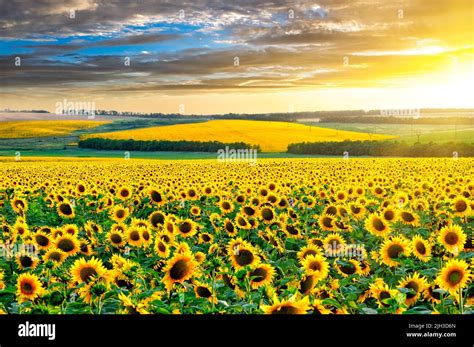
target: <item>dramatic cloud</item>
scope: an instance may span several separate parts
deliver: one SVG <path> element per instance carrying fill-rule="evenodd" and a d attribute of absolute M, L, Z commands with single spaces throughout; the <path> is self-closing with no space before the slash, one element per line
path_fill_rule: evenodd
<path fill-rule="evenodd" d="M 112 94 L 147 95 L 151 93 L 192 95 L 209 92 L 239 93 L 332 88 L 359 88 L 396 86 L 409 79 L 446 70 L 455 63 L 459 64 L 472 63 L 473 53 L 472 30 L 472 0 L 404 1 L 364 0 L 288 1 L 233 1 L 226 4 L 217 0 L 180 1 L 68 0 L 60 2 L 52 0 L 16 2 L 1 0 L 0 27 L 0 95 L 11 97 L 28 87 L 32 94 L 59 95 L 73 92 L 104 97 Z"/>

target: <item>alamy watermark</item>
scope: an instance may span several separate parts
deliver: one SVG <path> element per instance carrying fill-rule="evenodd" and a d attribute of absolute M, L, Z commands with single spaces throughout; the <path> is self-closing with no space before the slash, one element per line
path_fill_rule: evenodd
<path fill-rule="evenodd" d="M 366 253 L 364 245 L 360 244 L 340 244 L 333 242 L 325 245 L 325 253 L 326 257 L 350 258 L 354 258 L 363 259 Z"/>
<path fill-rule="evenodd" d="M 0 243 L 0 257 L 7 258 L 15 257 L 16 255 L 20 255 L 37 257 L 39 254 L 39 249 L 33 244 L 16 244 Z"/>
<path fill-rule="evenodd" d="M 77 102 L 70 101 L 64 98 L 63 101 L 58 101 L 55 105 L 55 113 L 59 115 L 80 116 L 87 116 L 88 119 L 94 119 L 96 114 L 96 107 L 95 102 L 89 102 L 91 101 L 83 102 Z"/>
<path fill-rule="evenodd" d="M 418 108 L 415 108 L 411 109 L 381 109 L 380 111 L 380 115 L 383 116 L 395 116 L 408 117 L 412 117 L 416 119 L 420 118 L 420 109 Z"/>
<path fill-rule="evenodd" d="M 247 148 L 244 149 L 240 148 L 239 149 L 229 148 L 229 146 L 226 146 L 225 149 L 219 149 L 217 152 L 217 158 L 218 162 L 248 162 L 251 166 L 256 165 L 257 159 L 257 149 L 253 149 Z"/>

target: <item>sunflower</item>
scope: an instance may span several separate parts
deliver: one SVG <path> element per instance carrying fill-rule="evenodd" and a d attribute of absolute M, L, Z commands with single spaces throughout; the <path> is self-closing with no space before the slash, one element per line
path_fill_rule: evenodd
<path fill-rule="evenodd" d="M 377 277 L 374 282 L 369 286 L 369 292 L 370 296 L 376 300 L 379 307 L 381 308 L 391 306 L 384 301 L 390 299 L 395 298 L 397 294 L 396 290 L 392 289 L 385 283 L 383 279 Z"/>
<path fill-rule="evenodd" d="M 45 250 L 49 248 L 51 246 L 52 242 L 49 235 L 48 235 L 42 231 L 38 231 L 33 235 L 33 239 L 36 245 L 41 249 Z"/>
<path fill-rule="evenodd" d="M 80 182 L 76 184 L 75 188 L 75 192 L 79 195 L 84 195 L 86 192 L 86 185 L 82 182 Z"/>
<path fill-rule="evenodd" d="M 193 206 L 190 208 L 190 212 L 193 216 L 197 217 L 201 215 L 201 209 L 197 206 Z"/>
<path fill-rule="evenodd" d="M 288 238 L 298 239 L 302 239 L 303 237 L 300 228 L 297 228 L 296 224 L 283 223 L 283 225 L 277 224 L 279 223 L 275 223 L 272 225 L 276 225 L 281 227 Z"/>
<path fill-rule="evenodd" d="M 67 257 L 67 254 L 59 249 L 54 248 L 50 248 L 43 256 L 43 261 L 45 262 L 50 261 L 54 263 L 56 267 L 57 266 L 61 265 Z"/>
<path fill-rule="evenodd" d="M 434 284 L 428 285 L 426 286 L 424 291 L 423 294 L 426 299 L 430 302 L 434 304 L 438 304 L 441 303 L 441 294 L 439 291 L 441 290 L 439 286 L 437 284 L 433 283 Z"/>
<path fill-rule="evenodd" d="M 59 236 L 55 239 L 55 247 L 59 249 L 64 252 L 67 256 L 71 256 L 76 254 L 79 252 L 80 248 L 78 239 L 74 236 L 72 236 L 68 234 L 63 234 L 65 235 Z"/>
<path fill-rule="evenodd" d="M 335 233 L 331 233 L 326 236 L 323 241 L 323 245 L 326 252 L 331 252 L 329 253 L 337 252 L 339 248 L 343 247 L 346 244 L 344 239 L 339 235 Z"/>
<path fill-rule="evenodd" d="M 403 224 L 410 225 L 414 227 L 419 226 L 419 216 L 415 213 L 411 211 L 407 210 L 400 210 L 398 214 L 398 220 L 400 220 Z"/>
<path fill-rule="evenodd" d="M 338 202 L 345 202 L 348 198 L 348 194 L 346 192 L 342 191 L 338 191 L 334 196 L 334 199 Z"/>
<path fill-rule="evenodd" d="M 299 283 L 299 292 L 303 294 L 304 295 L 308 295 L 314 288 L 318 281 L 314 275 L 303 275 L 303 276 Z"/>
<path fill-rule="evenodd" d="M 321 300 L 315 299 L 312 304 L 311 307 L 313 314 L 330 314 L 333 313 L 322 304 Z"/>
<path fill-rule="evenodd" d="M 393 223 L 397 221 L 398 217 L 397 213 L 395 209 L 389 206 L 382 211 L 381 216 L 386 222 Z"/>
<path fill-rule="evenodd" d="M 272 283 L 274 274 L 275 274 L 275 269 L 271 265 L 267 264 L 260 264 L 256 266 L 250 271 L 249 271 L 248 275 L 250 279 L 250 284 L 253 289 L 257 289 L 260 287 L 268 285 Z"/>
<path fill-rule="evenodd" d="M 122 186 L 124 187 L 119 188 L 117 192 L 117 197 L 121 200 L 125 200 L 131 197 L 132 193 L 130 188 L 126 186 Z"/>
<path fill-rule="evenodd" d="M 61 228 L 64 232 L 65 233 L 73 236 L 77 235 L 79 231 L 77 226 L 74 224 L 66 224 Z"/>
<path fill-rule="evenodd" d="M 424 262 L 428 262 L 430 260 L 431 256 L 431 249 L 432 249 L 431 245 L 428 240 L 423 239 L 420 235 L 417 235 L 412 238 L 411 244 L 412 242 L 412 252 L 415 257 L 420 260 Z"/>
<path fill-rule="evenodd" d="M 455 212 L 453 213 L 457 216 L 462 217 L 470 215 L 471 211 L 470 203 L 466 198 L 462 197 L 458 197 L 454 199 L 453 199 L 451 203 L 451 210 Z"/>
<path fill-rule="evenodd" d="M 179 242 L 181 243 L 176 243 L 174 244 L 175 250 L 176 253 L 180 253 L 182 254 L 187 253 L 191 253 L 191 249 L 189 245 L 185 242 Z"/>
<path fill-rule="evenodd" d="M 71 219 L 75 217 L 74 209 L 73 208 L 72 204 L 68 201 L 65 200 L 57 204 L 57 211 L 60 216 L 64 218 Z"/>
<path fill-rule="evenodd" d="M 336 263 L 336 271 L 344 277 L 347 277 L 353 275 L 360 275 L 361 271 L 360 264 L 357 260 L 353 259 L 348 259 L 350 260 L 337 260 Z"/>
<path fill-rule="evenodd" d="M 399 282 L 399 288 L 404 288 L 413 291 L 406 293 L 406 298 L 405 303 L 407 306 L 411 306 L 416 303 L 420 296 L 427 286 L 426 279 L 422 277 L 416 272 L 414 274 L 406 277 Z"/>
<path fill-rule="evenodd" d="M 438 242 L 446 248 L 450 253 L 457 254 L 463 250 L 467 238 L 461 227 L 461 226 L 453 224 L 444 227 L 440 230 L 438 238 Z"/>
<path fill-rule="evenodd" d="M 191 253 L 178 253 L 168 260 L 166 265 L 164 269 L 165 275 L 162 280 L 167 290 L 170 291 L 175 283 L 182 283 L 192 278 L 196 271 L 198 264 L 194 257 Z"/>
<path fill-rule="evenodd" d="M 231 259 L 232 264 L 234 268 L 238 270 L 247 266 L 251 266 L 255 265 L 259 263 L 259 258 L 255 251 L 253 247 L 247 243 L 240 244 L 235 244 L 232 248 L 231 252 L 228 248 L 228 253 Z"/>
<path fill-rule="evenodd" d="M 349 205 L 349 209 L 352 216 L 357 220 L 359 220 L 363 218 L 364 216 L 366 211 L 364 206 L 360 204 L 356 203 L 352 203 Z"/>
<path fill-rule="evenodd" d="M 323 215 L 324 213 L 325 215 L 330 214 L 334 216 L 338 213 L 338 209 L 336 205 L 333 204 L 329 204 L 331 205 L 326 206 L 323 211 Z"/>
<path fill-rule="evenodd" d="M 308 245 L 302 247 L 298 253 L 297 252 L 297 257 L 299 260 L 301 264 L 307 256 L 312 255 L 323 255 L 321 249 L 318 247 L 312 244 L 308 244 Z"/>
<path fill-rule="evenodd" d="M 200 233 L 199 235 L 199 239 L 198 243 L 201 244 L 209 244 L 213 243 L 214 237 L 212 234 L 208 233 Z"/>
<path fill-rule="evenodd" d="M 130 226 L 134 227 L 143 228 L 149 228 L 151 227 L 148 221 L 144 219 L 134 218 L 133 217 L 130 223 Z"/>
<path fill-rule="evenodd" d="M 190 219 L 184 219 L 186 220 L 181 220 L 177 221 L 176 225 L 176 229 L 180 235 L 186 238 L 191 237 L 197 232 L 197 224 L 193 221 Z"/>
<path fill-rule="evenodd" d="M 276 296 L 273 301 L 273 305 L 262 305 L 261 307 L 262 311 L 266 314 L 306 314 L 311 308 L 309 301 L 307 296 L 302 299 L 303 300 L 298 300 L 294 297 L 288 300 L 280 301 Z"/>
<path fill-rule="evenodd" d="M 160 225 L 164 225 L 166 219 L 166 215 L 162 212 L 158 211 L 151 213 L 148 218 L 148 220 L 153 227 L 156 228 Z"/>
<path fill-rule="evenodd" d="M 89 256 L 93 253 L 91 244 L 86 240 L 81 240 L 79 244 L 80 253 L 84 255 Z"/>
<path fill-rule="evenodd" d="M 368 231 L 374 235 L 378 236 L 383 237 L 390 233 L 390 226 L 389 226 L 387 221 L 386 221 L 381 217 L 375 214 L 371 214 L 366 220 L 365 223 L 365 227 Z"/>
<path fill-rule="evenodd" d="M 308 255 L 302 263 L 302 265 L 305 271 L 306 275 L 313 276 L 316 281 L 324 279 L 328 276 L 329 272 L 329 265 L 324 257 L 320 255 Z"/>
<path fill-rule="evenodd" d="M 107 233 L 107 239 L 113 247 L 120 248 L 124 246 L 126 242 L 125 236 L 122 232 L 114 231 L 112 231 L 112 230 Z"/>
<path fill-rule="evenodd" d="M 175 241 L 175 237 L 174 235 L 169 233 L 165 231 L 161 231 L 156 233 L 156 239 L 158 239 L 162 240 L 166 243 L 170 244 Z"/>
<path fill-rule="evenodd" d="M 241 213 L 248 217 L 254 217 L 259 213 L 258 209 L 254 206 L 250 204 L 242 206 L 241 210 Z"/>
<path fill-rule="evenodd" d="M 196 261 L 200 264 L 202 264 L 206 259 L 206 254 L 202 252 L 196 252 L 195 257 Z"/>
<path fill-rule="evenodd" d="M 224 228 L 228 235 L 232 236 L 236 234 L 237 234 L 237 230 L 233 222 L 229 219 L 225 219 L 224 222 Z"/>
<path fill-rule="evenodd" d="M 141 234 L 141 238 L 143 241 L 142 245 L 146 248 L 147 247 L 148 247 L 153 243 L 152 236 L 150 232 L 149 228 L 141 227 L 140 229 L 139 227 Z"/>
<path fill-rule="evenodd" d="M 469 269 L 469 265 L 463 260 L 452 259 L 447 262 L 438 275 L 435 282 L 443 289 L 451 293 L 452 295 L 456 295 L 457 291 L 465 287 L 470 280 L 471 276 L 471 272 Z"/>
<path fill-rule="evenodd" d="M 360 272 L 361 276 L 368 276 L 371 272 L 371 268 L 369 262 L 365 260 L 364 260 L 360 262 Z"/>
<path fill-rule="evenodd" d="M 410 246 L 406 239 L 402 237 L 397 236 L 389 239 L 385 240 L 381 247 L 380 254 L 383 263 L 391 267 L 395 267 L 399 265 L 400 257 L 403 256 L 408 257 L 410 254 Z"/>
<path fill-rule="evenodd" d="M 142 245 L 144 241 L 142 238 L 141 229 L 143 228 L 135 227 L 129 227 L 127 230 L 126 235 L 126 239 L 129 245 L 135 246 L 138 247 L 142 246 Z"/>
<path fill-rule="evenodd" d="M 174 222 L 175 221 L 169 220 L 168 217 L 164 224 L 164 229 L 170 234 L 174 234 L 175 230 L 176 230 L 176 226 Z"/>
<path fill-rule="evenodd" d="M 154 247 L 155 253 L 161 257 L 162 258 L 168 258 L 170 255 L 170 250 L 168 244 L 161 239 L 160 238 L 156 238 Z"/>
<path fill-rule="evenodd" d="M 125 234 L 127 230 L 127 226 L 123 223 L 115 223 L 117 224 L 113 224 L 110 229 L 110 232 L 116 232 L 120 233 Z"/>
<path fill-rule="evenodd" d="M 17 281 L 17 291 L 16 293 L 18 297 L 18 302 L 21 303 L 29 300 L 33 300 L 43 295 L 44 293 L 44 289 L 39 279 L 36 275 L 32 274 L 25 273 L 18 276 Z"/>
<path fill-rule="evenodd" d="M 264 207 L 262 207 L 259 212 L 261 219 L 267 224 L 271 224 L 275 221 L 276 217 L 275 212 L 272 207 L 266 206 Z"/>
<path fill-rule="evenodd" d="M 92 259 L 87 260 L 84 258 L 77 259 L 72 266 L 70 270 L 70 273 L 74 282 L 79 283 L 88 283 L 95 278 L 96 279 L 101 278 L 105 275 L 107 271 L 103 265 L 101 260 L 94 257 L 90 258 Z"/>
<path fill-rule="evenodd" d="M 219 206 L 223 213 L 227 214 L 230 213 L 234 210 L 234 206 L 232 202 L 227 200 L 221 200 L 219 204 Z"/>
<path fill-rule="evenodd" d="M 26 200 L 22 198 L 13 198 L 11 201 L 11 205 L 15 213 L 20 214 L 21 214 L 27 211 L 28 207 L 28 204 Z"/>
<path fill-rule="evenodd" d="M 211 302 L 217 303 L 217 299 L 213 294 L 212 288 L 209 286 L 200 282 L 195 282 L 194 285 L 194 291 L 197 298 L 203 298 Z"/>
<path fill-rule="evenodd" d="M 152 189 L 149 189 L 148 194 L 151 202 L 157 205 L 160 205 L 164 203 L 165 202 L 163 196 L 158 189 L 154 188 L 150 188 Z"/>
<path fill-rule="evenodd" d="M 330 214 L 324 214 L 319 217 L 318 222 L 319 225 L 322 230 L 331 231 L 335 230 L 336 229 L 335 220 L 335 216 Z"/>
<path fill-rule="evenodd" d="M 142 302 L 137 303 L 133 301 L 131 297 L 126 295 L 123 293 L 118 293 L 118 298 L 121 302 L 124 308 L 122 311 L 125 314 L 147 314 L 149 313 Z"/>
<path fill-rule="evenodd" d="M 252 226 L 249 222 L 249 221 L 244 215 L 239 213 L 239 214 L 236 215 L 235 220 L 235 224 L 238 228 L 242 229 L 247 230 L 252 228 Z"/>
<path fill-rule="evenodd" d="M 19 268 L 23 270 L 26 269 L 30 270 L 35 269 L 38 264 L 38 259 L 32 254 L 30 254 L 26 252 L 21 252 L 16 255 L 16 262 Z"/>
<path fill-rule="evenodd" d="M 126 220 L 129 214 L 129 209 L 123 207 L 119 205 L 116 205 L 110 213 L 111 217 L 115 222 L 120 223 Z"/>
<path fill-rule="evenodd" d="M 30 231 L 28 226 L 25 222 L 24 220 L 19 218 L 19 220 L 18 218 L 12 228 L 13 230 L 13 234 L 15 238 L 18 234 L 21 238 L 26 239 L 30 235 Z"/>

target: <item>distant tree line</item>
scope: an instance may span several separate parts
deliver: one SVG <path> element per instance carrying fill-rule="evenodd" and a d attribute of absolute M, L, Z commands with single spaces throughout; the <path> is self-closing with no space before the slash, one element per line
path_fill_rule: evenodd
<path fill-rule="evenodd" d="M 474 144 L 462 143 L 434 143 L 432 142 L 424 144 L 418 143 L 410 145 L 403 142 L 385 141 L 343 141 L 341 142 L 333 142 L 297 143 L 288 145 L 288 153 L 297 154 L 324 155 L 330 155 L 343 156 L 345 151 L 351 156 L 379 156 L 383 157 L 388 156 L 413 157 L 451 157 L 455 156 L 464 157 L 470 157 L 474 156 Z"/>
<path fill-rule="evenodd" d="M 198 115 L 194 114 L 184 114 L 176 113 L 168 114 L 156 112 L 157 113 L 151 113 L 124 112 L 100 110 L 96 111 L 96 115 L 117 116 L 122 116 L 137 117 L 151 119 L 166 119 L 170 120 L 181 119 L 202 119 L 206 120 L 211 119 L 215 120 L 224 119 L 249 120 L 274 121 L 296 122 L 297 120 L 312 119 L 318 119 L 322 122 L 378 123 L 391 124 L 474 124 L 473 109 L 416 109 L 420 116 L 416 119 L 408 114 L 408 118 L 402 115 L 416 110 L 405 109 L 395 110 L 382 110 L 345 110 L 323 111 L 293 112 L 288 112 L 251 114 L 235 113 Z"/>
<path fill-rule="evenodd" d="M 80 140 L 78 144 L 79 148 L 85 148 L 101 150 L 112 150 L 135 151 L 172 151 L 195 152 L 216 152 L 220 149 L 225 149 L 226 146 L 231 149 L 255 149 L 260 152 L 261 148 L 257 145 L 252 145 L 242 142 L 228 143 L 224 143 L 216 141 L 201 142 L 197 141 L 159 141 L 155 140 L 149 141 L 134 140 L 130 139 L 126 140 L 117 140 L 98 138 L 87 138 L 89 139 Z"/>
<path fill-rule="evenodd" d="M 418 118 L 408 117 L 384 116 L 361 116 L 355 117 L 333 116 L 323 117 L 319 118 L 319 123 L 352 123 L 375 124 L 423 124 L 446 125 L 474 125 L 474 117 L 422 117 Z"/>

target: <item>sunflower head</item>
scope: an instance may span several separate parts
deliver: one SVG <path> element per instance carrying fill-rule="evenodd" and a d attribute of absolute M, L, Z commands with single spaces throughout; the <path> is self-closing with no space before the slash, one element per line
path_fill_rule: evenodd
<path fill-rule="evenodd" d="M 443 289 L 449 292 L 453 295 L 456 295 L 458 290 L 465 287 L 471 278 L 471 271 L 468 264 L 463 260 L 452 259 L 447 262 L 440 272 L 436 279 L 436 283 Z"/>
<path fill-rule="evenodd" d="M 281 301 L 276 298 L 274 300 L 274 305 L 264 305 L 261 307 L 262 311 L 266 314 L 306 314 L 311 308 L 308 297 L 307 296 L 302 299 L 297 301 L 295 297 L 293 297 L 289 300 Z"/>
<path fill-rule="evenodd" d="M 327 277 L 329 273 L 329 266 L 325 258 L 321 255 L 308 255 L 302 263 L 306 275 L 310 276 L 314 276 L 314 279 L 318 281 L 323 279 Z"/>
<path fill-rule="evenodd" d="M 191 253 L 178 253 L 168 260 L 166 265 L 163 270 L 166 273 L 162 280 L 167 290 L 171 290 L 174 284 L 178 283 L 182 283 L 192 278 L 196 271 L 198 266 L 198 264 L 194 257 Z"/>
<path fill-rule="evenodd" d="M 257 289 L 260 287 L 265 286 L 271 283 L 273 279 L 275 273 L 275 269 L 271 265 L 267 264 L 259 264 L 253 268 L 249 271 L 248 275 L 250 279 L 250 284 L 253 289 Z"/>
<path fill-rule="evenodd" d="M 403 288 L 409 291 L 406 294 L 406 298 L 405 302 L 408 307 L 414 305 L 427 286 L 426 278 L 420 276 L 416 271 L 414 274 L 406 277 L 399 283 L 399 288 Z"/>
<path fill-rule="evenodd" d="M 432 249 L 431 245 L 427 240 L 423 239 L 420 235 L 417 235 L 413 237 L 412 242 L 412 252 L 415 257 L 423 262 L 426 262 L 430 260 L 431 256 L 431 249 Z"/>
<path fill-rule="evenodd" d="M 58 203 L 57 207 L 57 211 L 60 216 L 67 219 L 71 219 L 75 217 L 74 209 L 72 204 L 68 201 L 64 200 L 63 201 Z"/>
<path fill-rule="evenodd" d="M 71 256 L 76 254 L 80 251 L 80 247 L 78 239 L 74 236 L 72 236 L 68 234 L 63 234 L 62 236 L 58 236 L 55 240 L 55 247 L 60 250 L 64 252 L 67 256 Z"/>
<path fill-rule="evenodd" d="M 459 225 L 452 224 L 444 227 L 440 230 L 438 238 L 438 242 L 446 248 L 450 253 L 457 254 L 464 249 L 464 245 L 466 241 L 466 235 L 462 229 Z"/>
<path fill-rule="evenodd" d="M 99 279 L 105 276 L 107 271 L 103 265 L 101 260 L 94 257 L 90 258 L 92 259 L 87 260 L 84 258 L 77 259 L 72 266 L 70 270 L 71 275 L 74 282 L 81 283 L 88 283 L 95 279 Z"/>
<path fill-rule="evenodd" d="M 407 257 L 411 254 L 410 246 L 406 239 L 397 236 L 392 238 L 388 239 L 382 244 L 381 253 L 382 262 L 387 265 L 391 267 L 395 267 L 400 265 L 400 261 L 402 257 Z"/>
<path fill-rule="evenodd" d="M 36 275 L 32 274 L 25 273 L 20 275 L 17 279 L 17 291 L 18 301 L 22 302 L 30 300 L 30 301 L 36 299 L 44 294 L 44 289 L 39 279 Z"/>
<path fill-rule="evenodd" d="M 365 223 L 365 227 L 368 231 L 374 235 L 382 237 L 386 236 L 390 231 L 390 227 L 388 223 L 385 219 L 380 216 L 375 214 L 371 214 L 366 220 Z"/>

